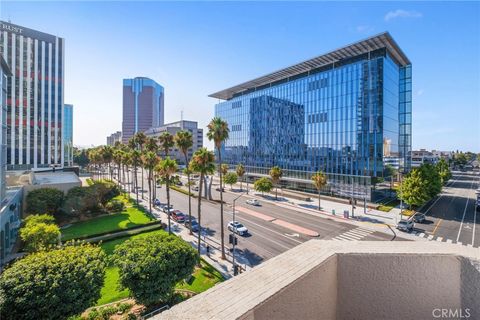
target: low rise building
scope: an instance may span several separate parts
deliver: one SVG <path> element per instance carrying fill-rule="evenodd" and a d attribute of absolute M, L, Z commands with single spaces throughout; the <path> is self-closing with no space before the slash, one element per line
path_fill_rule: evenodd
<path fill-rule="evenodd" d="M 195 151 L 203 146 L 203 129 L 198 128 L 198 123 L 194 121 L 180 120 L 181 121 L 174 122 L 158 127 L 149 129 L 144 133 L 149 137 L 158 137 L 164 132 L 168 132 L 174 136 L 178 131 L 188 131 L 192 133 L 193 142 L 193 146 L 189 149 L 188 154 L 188 158 L 190 159 Z M 181 165 L 185 165 L 185 158 L 182 152 L 175 146 L 172 150 L 170 156 L 175 159 Z M 165 154 L 160 154 L 163 156 Z"/>
<path fill-rule="evenodd" d="M 117 131 L 117 132 L 110 134 L 112 135 L 107 136 L 107 145 L 112 146 L 114 146 L 116 142 L 122 142 L 122 133 L 121 131 Z"/>
<path fill-rule="evenodd" d="M 411 153 L 411 166 L 414 167 L 419 167 L 423 164 L 427 164 L 427 163 L 431 164 L 435 164 L 439 161 L 439 157 L 433 153 L 424 149 L 419 149 L 421 150 L 413 151 Z"/>

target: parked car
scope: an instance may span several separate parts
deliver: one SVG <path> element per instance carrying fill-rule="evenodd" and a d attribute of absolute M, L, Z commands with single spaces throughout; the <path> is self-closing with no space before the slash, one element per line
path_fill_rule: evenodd
<path fill-rule="evenodd" d="M 413 218 L 414 220 L 414 222 L 418 223 L 422 223 L 426 221 L 426 215 L 423 213 L 416 213 Z"/>
<path fill-rule="evenodd" d="M 411 220 L 400 220 L 397 225 L 396 228 L 401 231 L 409 232 L 413 230 L 414 226 L 414 222 L 413 219 L 409 219 Z"/>
<path fill-rule="evenodd" d="M 178 222 L 181 223 L 185 222 L 186 217 L 184 213 L 179 210 L 174 210 L 170 212 L 171 216 L 171 217 L 173 220 Z"/>
<path fill-rule="evenodd" d="M 216 191 L 220 191 L 220 186 L 219 188 L 218 186 L 216 189 Z M 221 188 L 223 189 L 221 191 L 224 192 L 225 192 L 225 188 Z"/>
<path fill-rule="evenodd" d="M 187 217 L 184 223 L 185 227 L 190 228 L 190 223 L 193 232 L 198 232 L 199 228 L 199 225 L 195 218 L 193 216 L 191 220 L 187 219 L 189 218 Z"/>
<path fill-rule="evenodd" d="M 168 213 L 167 212 L 172 210 L 173 209 L 173 205 L 167 206 L 169 205 L 165 204 L 161 207 L 161 209 L 164 213 Z"/>
<path fill-rule="evenodd" d="M 182 181 L 178 180 L 177 182 L 176 180 L 176 185 L 179 186 L 183 186 L 183 185 Z"/>
<path fill-rule="evenodd" d="M 159 199 L 155 199 L 154 202 L 154 206 L 161 206 L 162 204 Z"/>
<path fill-rule="evenodd" d="M 195 185 L 196 186 L 193 186 L 192 190 L 195 191 L 199 192 L 197 191 L 199 191 L 199 186 Z"/>
<path fill-rule="evenodd" d="M 248 234 L 248 229 L 242 224 L 237 221 L 232 221 L 228 223 L 228 230 L 229 230 L 240 235 L 241 236 Z"/>
<path fill-rule="evenodd" d="M 245 203 L 255 206 L 260 206 L 260 202 L 256 199 L 249 199 L 245 201 L 247 202 Z"/>

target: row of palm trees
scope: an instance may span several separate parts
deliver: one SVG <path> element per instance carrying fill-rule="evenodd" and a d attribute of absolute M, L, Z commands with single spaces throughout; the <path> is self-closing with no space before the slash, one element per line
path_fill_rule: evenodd
<path fill-rule="evenodd" d="M 208 125 L 207 137 L 214 142 L 217 155 L 205 148 L 199 148 L 189 160 L 188 151 L 193 145 L 193 137 L 189 131 L 178 131 L 175 135 L 165 132 L 157 138 L 147 136 L 141 132 L 134 135 L 127 144 L 117 143 L 113 146 L 102 146 L 90 149 L 88 153 L 90 170 L 97 173 L 97 178 L 108 178 L 113 180 L 113 174 L 115 169 L 118 183 L 122 185 L 123 190 L 135 193 L 137 206 L 139 202 L 138 170 L 141 170 L 142 177 L 141 182 L 141 189 L 144 190 L 144 170 L 147 171 L 149 210 L 152 214 L 152 204 L 157 195 L 155 186 L 157 182 L 165 184 L 167 196 L 167 206 L 170 207 L 170 186 L 174 181 L 178 168 L 177 162 L 169 157 L 170 152 L 175 145 L 183 154 L 186 166 L 184 172 L 187 176 L 189 215 L 190 221 L 192 217 L 191 198 L 191 174 L 196 173 L 200 175 L 200 182 L 204 181 L 205 177 L 214 173 L 215 169 L 215 159 L 217 159 L 220 182 L 220 210 L 222 258 L 226 259 L 224 245 L 224 215 L 222 178 L 223 172 L 221 162 L 221 148 L 224 141 L 228 139 L 229 133 L 228 123 L 216 116 Z M 200 183 L 198 202 L 198 222 L 201 227 L 201 198 L 203 183 Z M 200 253 L 200 232 L 198 232 L 198 249 Z M 170 215 L 168 215 L 168 221 L 169 231 L 171 226 Z M 128 173 L 133 171 L 133 177 Z M 141 199 L 145 197 L 142 192 Z M 192 234 L 191 225 L 189 233 Z"/>
<path fill-rule="evenodd" d="M 113 176 L 112 164 L 117 172 L 117 179 L 125 191 L 130 187 L 130 192 L 135 192 L 137 205 L 139 201 L 138 168 L 142 171 L 142 178 L 145 169 L 147 174 L 149 201 L 149 211 L 152 212 L 152 205 L 156 195 L 155 183 L 160 182 L 166 185 L 167 204 L 170 208 L 170 187 L 178 170 L 177 162 L 169 157 L 170 152 L 175 145 L 183 154 L 186 166 L 184 172 L 187 176 L 189 215 L 190 221 L 192 217 L 191 198 L 191 177 L 193 173 L 199 174 L 200 178 L 197 209 L 199 227 L 201 224 L 201 206 L 204 177 L 214 174 L 216 161 L 220 187 L 221 255 L 225 260 L 224 227 L 223 176 L 228 172 L 228 166 L 222 163 L 222 146 L 229 136 L 229 128 L 227 122 L 218 117 L 214 117 L 208 125 L 207 138 L 214 142 L 216 154 L 204 148 L 199 148 L 189 160 L 188 151 L 193 145 L 193 137 L 189 131 L 178 131 L 175 135 L 165 132 L 157 138 L 147 136 L 143 133 L 137 133 L 125 144 L 118 143 L 113 146 L 103 146 L 92 149 L 88 153 L 91 165 L 97 168 L 101 166 L 107 169 L 107 174 L 111 180 Z M 311 178 L 318 191 L 319 205 L 320 211 L 320 191 L 327 185 L 327 176 L 322 172 L 317 172 Z M 269 172 L 276 189 L 275 195 L 277 199 L 277 187 L 283 175 L 282 169 L 276 165 Z M 235 171 L 241 179 L 246 171 L 244 165 L 238 164 Z M 198 232 L 198 249 L 200 253 L 200 232 Z M 168 215 L 168 221 L 169 231 L 171 226 L 170 215 Z M 132 182 L 130 180 L 129 171 L 133 172 Z M 141 183 L 143 188 L 143 177 Z M 159 155 L 164 156 L 163 160 Z M 101 177 L 106 175 L 101 173 Z"/>

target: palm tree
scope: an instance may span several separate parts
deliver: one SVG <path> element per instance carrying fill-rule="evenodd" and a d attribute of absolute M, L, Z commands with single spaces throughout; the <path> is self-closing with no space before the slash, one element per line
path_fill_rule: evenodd
<path fill-rule="evenodd" d="M 125 189 L 125 196 L 127 193 L 127 188 L 130 188 L 130 193 L 132 189 L 131 188 L 130 179 L 129 168 L 132 163 L 131 150 L 131 149 L 127 147 L 123 153 L 122 158 L 123 158 L 122 161 L 127 172 L 127 186 Z"/>
<path fill-rule="evenodd" d="M 270 177 L 271 175 L 272 181 L 275 185 L 275 200 L 277 200 L 278 186 L 278 184 L 283 174 L 281 167 L 275 166 L 270 169 L 269 173 Z"/>
<path fill-rule="evenodd" d="M 153 137 L 147 137 L 145 144 L 145 150 L 148 151 L 153 152 L 158 155 L 158 151 L 159 147 L 157 143 L 157 139 Z M 153 194 L 151 197 L 151 201 L 156 198 L 156 174 L 157 173 L 153 172 L 152 177 L 149 177 L 154 180 L 153 190 Z"/>
<path fill-rule="evenodd" d="M 155 152 L 149 151 L 142 155 L 142 159 L 143 165 L 147 170 L 148 187 L 149 195 L 148 193 L 149 201 L 149 211 L 151 215 L 152 213 L 152 204 L 153 200 L 152 193 L 152 187 L 153 171 L 159 162 L 159 158 L 156 154 Z"/>
<path fill-rule="evenodd" d="M 172 176 L 176 173 L 177 169 L 177 162 L 169 157 L 164 158 L 166 159 L 161 160 L 155 169 L 159 174 L 163 181 L 166 185 L 167 199 L 167 205 L 168 225 L 170 235 L 171 233 L 171 219 L 169 210 L 170 208 L 170 195 L 169 191 L 170 183 L 172 179 Z"/>
<path fill-rule="evenodd" d="M 115 148 L 113 152 L 113 160 L 117 167 L 116 166 L 117 172 L 117 179 L 119 187 L 121 187 L 121 182 L 122 184 L 120 170 L 121 170 L 123 155 L 123 151 L 119 148 Z"/>
<path fill-rule="evenodd" d="M 213 174 L 215 170 L 215 157 L 213 152 L 209 151 L 204 147 L 198 149 L 194 154 L 189 164 L 189 169 L 193 172 L 200 173 L 200 181 L 203 181 L 205 175 Z M 198 222 L 199 226 L 198 237 L 198 253 L 200 256 L 200 246 L 201 242 L 200 238 L 201 232 L 201 195 L 202 191 L 203 183 L 200 183 L 199 189 L 198 204 Z"/>
<path fill-rule="evenodd" d="M 137 150 L 137 145 L 136 141 L 134 137 L 131 137 L 128 142 L 127 144 L 129 149 L 130 155 L 130 165 L 134 166 L 133 165 L 133 163 L 132 154 L 133 150 Z M 136 183 L 136 180 L 134 179 L 135 173 L 133 173 L 133 167 L 132 170 L 133 176 L 131 177 L 132 181 L 131 188 L 131 192 L 137 187 L 135 183 Z"/>
<path fill-rule="evenodd" d="M 218 117 L 214 117 L 208 125 L 208 129 L 207 136 L 210 141 L 214 140 L 215 148 L 217 149 L 218 159 L 218 167 L 220 186 L 220 199 L 221 221 L 221 239 L 222 259 L 226 259 L 225 253 L 224 242 L 224 223 L 223 200 L 222 173 L 221 166 L 221 148 L 223 143 L 228 139 L 229 135 L 229 130 L 227 122 Z"/>
<path fill-rule="evenodd" d="M 321 198 L 321 191 L 327 184 L 327 178 L 326 174 L 321 171 L 319 171 L 314 174 L 313 174 L 311 178 L 318 192 L 318 203 L 319 201 L 318 207 L 319 212 L 321 209 L 321 202 L 320 204 Z"/>
<path fill-rule="evenodd" d="M 136 143 L 140 149 L 141 156 L 143 153 L 143 148 L 145 144 L 147 138 L 143 132 L 137 132 L 134 136 Z M 144 168 L 142 164 L 143 163 L 140 163 L 141 169 L 141 173 L 142 193 L 142 199 L 144 199 L 144 192 L 143 194 L 144 186 Z"/>
<path fill-rule="evenodd" d="M 159 139 L 160 148 L 164 153 L 165 157 L 168 157 L 170 151 L 175 144 L 173 134 L 172 136 L 169 132 L 165 131 L 159 136 L 158 141 Z"/>
<path fill-rule="evenodd" d="M 106 164 L 107 165 L 108 173 L 110 180 L 112 180 L 112 176 L 111 163 L 113 159 L 113 148 L 110 146 L 106 145 L 101 148 L 101 151 L 103 159 L 104 164 Z"/>
<path fill-rule="evenodd" d="M 174 137 L 174 140 L 177 147 L 183 154 L 185 158 L 185 162 L 186 166 L 188 166 L 189 161 L 188 157 L 188 153 L 189 149 L 193 146 L 193 140 L 192 133 L 188 131 L 182 130 L 178 131 Z M 191 221 L 191 192 L 190 169 L 186 168 L 185 172 L 187 175 L 188 194 L 189 212 L 189 221 Z M 191 225 L 190 223 L 189 228 L 189 233 L 192 234 Z"/>
<path fill-rule="evenodd" d="M 241 191 L 243 191 L 243 177 L 245 173 L 245 169 L 243 165 L 244 164 L 238 164 L 236 168 L 236 172 L 238 176 L 240 179 L 241 187 Z"/>
<path fill-rule="evenodd" d="M 131 159 L 134 172 L 134 179 L 135 183 L 134 185 L 136 196 L 136 201 L 137 205 L 139 204 L 138 193 L 138 180 L 137 169 L 141 164 L 141 154 L 139 150 L 134 149 L 131 153 Z"/>

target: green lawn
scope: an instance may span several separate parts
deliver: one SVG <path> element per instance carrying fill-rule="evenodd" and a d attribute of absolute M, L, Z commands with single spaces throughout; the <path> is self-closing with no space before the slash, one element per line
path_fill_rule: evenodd
<path fill-rule="evenodd" d="M 201 262 L 202 268 L 196 270 L 188 283 L 181 283 L 177 285 L 177 288 L 190 290 L 199 293 L 204 291 L 213 286 L 217 283 L 223 281 L 223 277 L 219 272 L 202 260 Z M 98 300 L 97 305 L 101 305 L 119 300 L 128 297 L 129 293 L 128 290 L 119 290 L 119 269 L 113 266 L 109 266 L 106 271 L 105 282 L 101 292 L 101 298 Z M 146 235 L 162 233 L 166 231 L 163 230 L 157 230 L 113 240 L 102 243 L 101 247 L 107 255 L 111 255 L 116 246 L 124 242 L 128 239 L 142 237 Z"/>
<path fill-rule="evenodd" d="M 126 209 L 119 213 L 111 214 L 93 218 L 89 220 L 76 223 L 69 227 L 61 230 L 62 234 L 62 240 L 64 241 L 86 236 L 93 235 L 105 232 L 127 229 L 136 226 L 145 224 L 153 220 L 146 212 L 132 204 L 131 201 L 126 199 L 122 196 L 119 196 L 114 199 L 123 201 L 126 205 Z"/>

